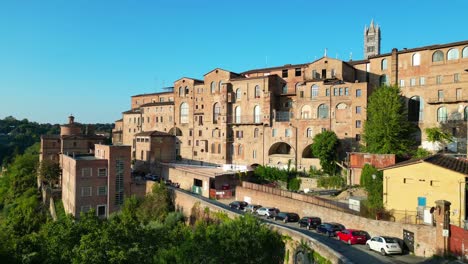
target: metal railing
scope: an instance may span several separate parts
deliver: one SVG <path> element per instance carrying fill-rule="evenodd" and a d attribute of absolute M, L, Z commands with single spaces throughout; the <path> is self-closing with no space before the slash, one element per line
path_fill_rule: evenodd
<path fill-rule="evenodd" d="M 293 113 L 288 111 L 277 111 L 275 114 L 275 121 L 278 122 L 289 122 L 293 117 Z"/>

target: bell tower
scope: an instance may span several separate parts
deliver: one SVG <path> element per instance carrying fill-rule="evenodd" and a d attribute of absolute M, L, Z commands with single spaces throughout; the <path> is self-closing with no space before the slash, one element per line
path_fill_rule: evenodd
<path fill-rule="evenodd" d="M 372 56 L 379 55 L 380 53 L 380 43 L 381 39 L 380 28 L 378 25 L 374 25 L 374 21 L 372 20 L 369 27 L 365 26 L 364 31 L 364 59 L 367 59 Z"/>

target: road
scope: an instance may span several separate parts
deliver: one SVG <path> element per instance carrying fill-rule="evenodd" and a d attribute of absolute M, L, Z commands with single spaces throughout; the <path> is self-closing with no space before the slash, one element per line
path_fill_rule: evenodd
<path fill-rule="evenodd" d="M 284 224 L 283 222 L 275 221 L 271 219 L 267 219 L 264 217 L 257 217 L 261 220 L 275 225 L 286 227 L 299 232 L 318 241 L 323 244 L 328 246 L 353 262 L 357 264 L 363 263 L 367 264 L 382 263 L 415 264 L 415 263 L 430 264 L 444 263 L 444 262 L 433 259 L 422 258 L 407 254 L 403 255 L 393 255 L 383 256 L 374 251 L 370 251 L 363 245 L 349 245 L 334 238 L 330 238 L 324 235 L 317 233 L 312 230 L 308 230 L 299 227 L 297 223 L 290 223 Z M 244 212 L 232 209 L 228 206 L 229 201 L 221 202 L 203 197 L 181 189 L 176 190 L 184 192 L 207 202 L 222 207 L 223 209 L 243 215 Z"/>

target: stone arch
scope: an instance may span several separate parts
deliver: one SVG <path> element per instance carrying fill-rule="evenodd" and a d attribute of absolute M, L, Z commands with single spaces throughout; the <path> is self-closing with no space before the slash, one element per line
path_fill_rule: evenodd
<path fill-rule="evenodd" d="M 178 136 L 182 136 L 182 132 L 178 127 L 174 127 L 170 129 L 168 133 L 172 135 Z"/>
<path fill-rule="evenodd" d="M 313 157 L 311 146 L 312 148 L 312 144 L 307 145 L 303 150 L 302 153 L 302 158 L 314 158 L 314 155 Z"/>
<path fill-rule="evenodd" d="M 423 120 L 423 114 L 424 106 L 423 101 L 421 97 L 416 95 L 416 96 L 411 97 L 408 102 L 408 120 L 411 121 L 418 122 Z"/>
<path fill-rule="evenodd" d="M 348 115 L 349 111 L 349 107 L 344 103 L 338 103 L 335 108 L 335 116 L 336 122 L 344 122 L 348 120 L 349 119 Z"/>
<path fill-rule="evenodd" d="M 269 148 L 268 155 L 282 154 L 285 155 L 293 155 L 293 148 L 288 143 L 282 142 L 276 142 Z"/>

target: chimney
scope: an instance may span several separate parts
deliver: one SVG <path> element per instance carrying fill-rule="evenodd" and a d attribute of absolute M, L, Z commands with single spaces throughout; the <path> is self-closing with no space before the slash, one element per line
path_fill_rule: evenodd
<path fill-rule="evenodd" d="M 73 124 L 74 122 L 74 117 L 75 116 L 71 115 L 67 118 L 69 119 L 69 124 Z"/>

